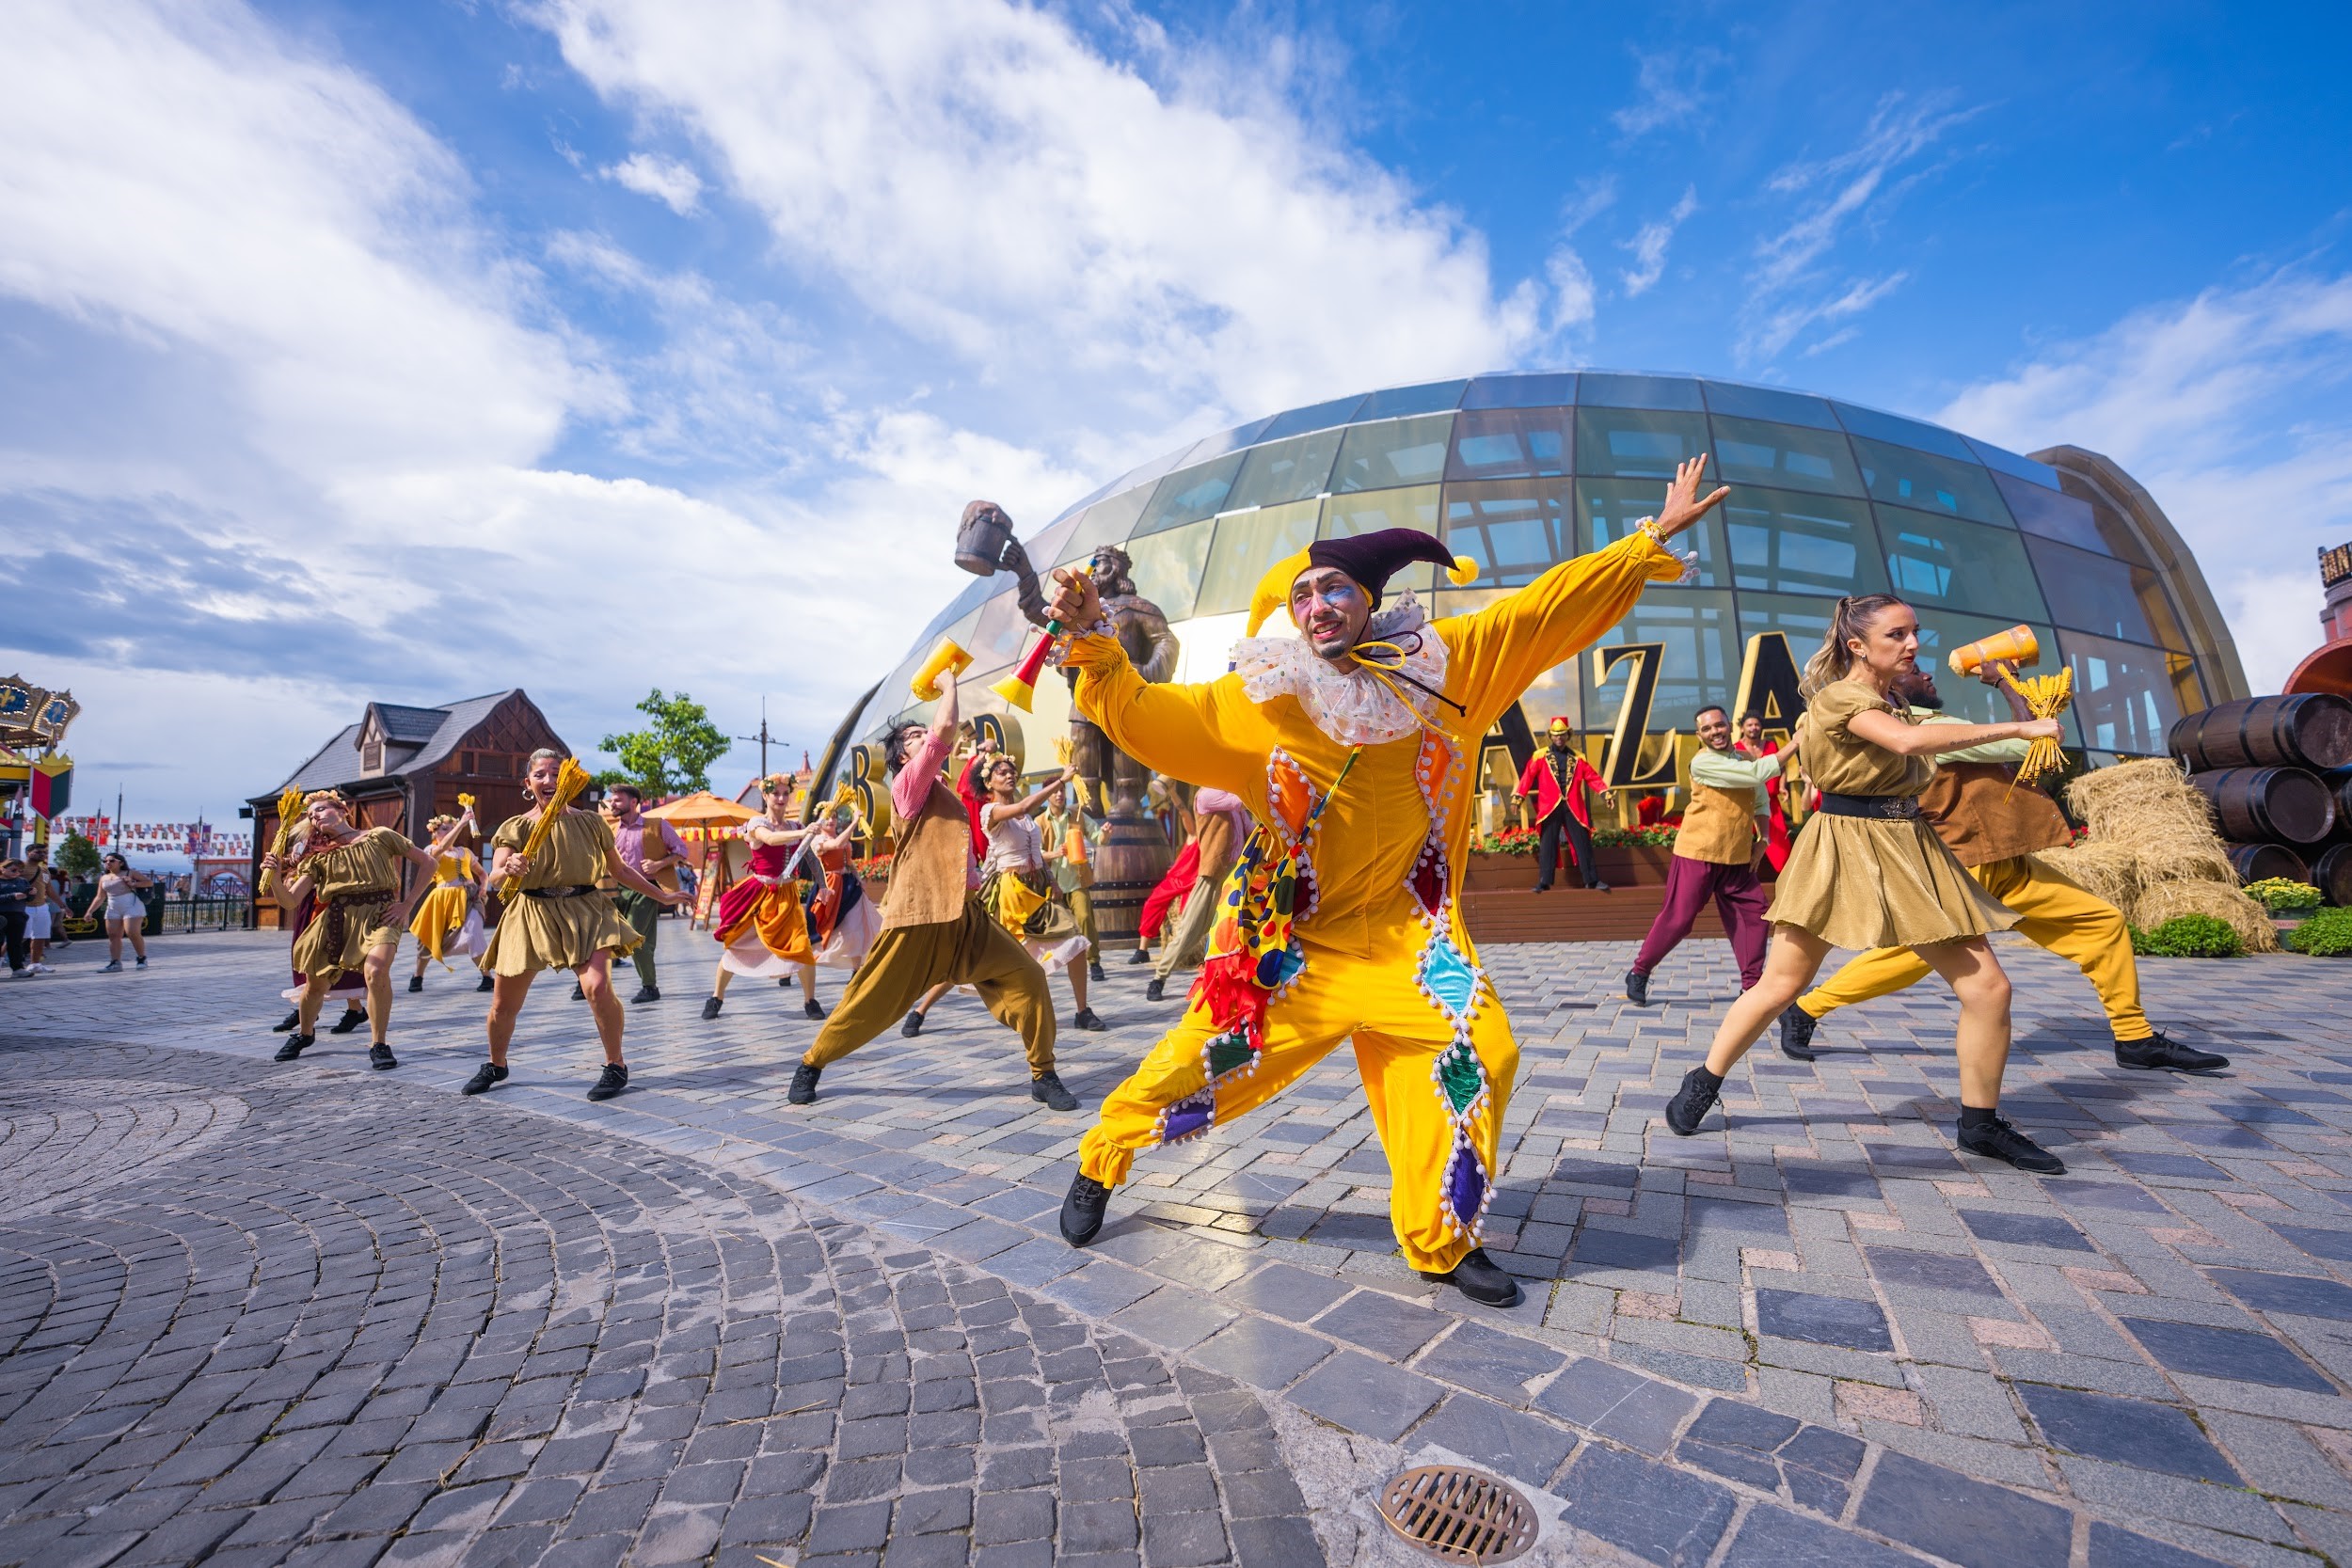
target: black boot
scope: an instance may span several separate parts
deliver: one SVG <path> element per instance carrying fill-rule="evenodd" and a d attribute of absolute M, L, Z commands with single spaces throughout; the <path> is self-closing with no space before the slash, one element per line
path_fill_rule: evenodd
<path fill-rule="evenodd" d="M 584 1000 L 584 990 L 582 985 L 580 981 L 576 980 L 571 989 L 570 999 L 575 1000 Z"/>
<path fill-rule="evenodd" d="M 420 992 L 423 990 L 421 974 L 410 975 L 407 984 L 407 990 L 412 993 Z"/>
<path fill-rule="evenodd" d="M 661 994 L 657 987 L 647 985 L 641 987 L 628 1000 L 633 1005 L 660 1001 Z"/>
<path fill-rule="evenodd" d="M 2063 1163 L 2019 1132 L 1994 1111 L 1963 1107 L 1956 1141 L 1965 1150 L 2006 1163 L 2028 1173 L 2050 1175 L 2064 1174 Z"/>
<path fill-rule="evenodd" d="M 289 1062 L 296 1059 L 302 1052 L 314 1042 L 313 1035 L 296 1033 L 290 1034 L 276 1053 L 274 1059 L 278 1062 Z"/>
<path fill-rule="evenodd" d="M 1130 966 L 1137 966 L 1152 962 L 1148 945 L 1140 943 L 1132 951 L 1128 962 Z"/>
<path fill-rule="evenodd" d="M 510 1070 L 505 1067 L 485 1061 L 461 1087 L 460 1094 L 468 1096 L 479 1095 L 506 1081 Z"/>
<path fill-rule="evenodd" d="M 1059 1228 L 1066 1242 L 1073 1247 L 1084 1247 L 1096 1238 L 1103 1224 L 1111 1189 L 1085 1176 L 1082 1171 L 1074 1175 L 1062 1205 L 1059 1217 Z"/>
<path fill-rule="evenodd" d="M 1793 1060 L 1810 1062 L 1817 1059 L 1810 1043 L 1819 1022 L 1793 1002 L 1781 1014 L 1778 1021 L 1780 1048 L 1784 1055 Z"/>
<path fill-rule="evenodd" d="M 823 1020 L 828 1016 L 826 1011 L 818 1001 L 811 997 L 804 1002 L 803 1008 L 804 1017 L 814 1020 Z"/>
<path fill-rule="evenodd" d="M 280 1033 L 290 1033 L 299 1025 L 299 1009 L 291 1009 L 282 1021 L 272 1026 L 272 1032 Z"/>
<path fill-rule="evenodd" d="M 587 1092 L 586 1097 L 590 1101 L 602 1101 L 615 1097 L 626 1088 L 628 1081 L 628 1071 L 625 1064 L 608 1062 L 603 1069 L 597 1081 Z"/>
<path fill-rule="evenodd" d="M 486 973 L 482 977 L 476 988 L 477 992 L 489 992 L 495 990 L 495 981 L 492 975 Z"/>
<path fill-rule="evenodd" d="M 1031 1098 L 1058 1112 L 1069 1112 L 1078 1109 L 1078 1101 L 1064 1086 L 1054 1070 L 1050 1069 L 1033 1078 L 1031 1088 Z"/>
<path fill-rule="evenodd" d="M 1107 1029 L 1107 1025 L 1089 1006 L 1078 1009 L 1073 1015 L 1073 1026 L 1081 1030 L 1092 1032 L 1101 1032 Z"/>
<path fill-rule="evenodd" d="M 396 1069 L 399 1065 L 388 1043 L 378 1042 L 372 1044 L 369 1053 L 370 1064 L 373 1069 L 382 1070 Z"/>
<path fill-rule="evenodd" d="M 2220 1054 L 2201 1051 L 2169 1039 L 2159 1032 L 2142 1039 L 2114 1041 L 2115 1060 L 2120 1068 L 2144 1069 L 2167 1069 L 2196 1073 L 2215 1072 L 2230 1067 L 2230 1059 Z"/>
<path fill-rule="evenodd" d="M 723 1006 L 723 998 L 717 995 L 713 995 L 706 999 L 702 1008 L 702 1018 L 706 1021 L 715 1019 L 720 1015 Z"/>
<path fill-rule="evenodd" d="M 813 1103 L 817 1098 L 817 1087 L 821 1069 L 803 1062 L 798 1064 L 787 1094 L 788 1103 L 803 1105 Z"/>
<path fill-rule="evenodd" d="M 793 982 L 792 977 L 788 974 L 779 978 L 777 984 L 779 989 L 791 989 Z"/>
<path fill-rule="evenodd" d="M 901 1035 L 908 1037 L 914 1037 L 920 1035 L 924 1026 L 925 1015 L 920 1009 L 910 1011 L 901 1026 Z"/>
<path fill-rule="evenodd" d="M 1664 1117 L 1672 1132 L 1680 1136 L 1693 1136 L 1708 1111 L 1716 1105 L 1724 1080 L 1713 1074 L 1702 1064 L 1686 1073 L 1680 1087 L 1665 1107 Z"/>
<path fill-rule="evenodd" d="M 1422 1278 L 1433 1282 L 1450 1283 L 1472 1300 L 1492 1307 L 1506 1308 L 1519 1305 L 1521 1294 L 1516 1280 L 1488 1258 L 1482 1248 L 1472 1248 L 1452 1270 L 1442 1273 L 1420 1272 Z"/>
<path fill-rule="evenodd" d="M 368 1014 L 364 1008 L 347 1009 L 329 1030 L 330 1034 L 342 1035 L 353 1032 L 368 1022 Z"/>
<path fill-rule="evenodd" d="M 1649 975 L 1642 972 L 1629 969 L 1626 974 L 1624 981 L 1626 997 L 1634 1006 L 1647 1006 L 1649 1002 L 1648 994 Z"/>
<path fill-rule="evenodd" d="M 1106 977 L 1100 960 L 1090 959 L 1089 963 L 1089 973 L 1090 980 L 1098 983 L 1105 981 Z"/>
<path fill-rule="evenodd" d="M 1156 976 L 1148 982 L 1145 996 L 1148 1001 L 1157 1002 L 1165 999 L 1165 981 Z"/>

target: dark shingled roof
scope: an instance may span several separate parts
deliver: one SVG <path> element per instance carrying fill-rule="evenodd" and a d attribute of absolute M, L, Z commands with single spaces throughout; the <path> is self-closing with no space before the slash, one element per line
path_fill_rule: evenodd
<path fill-rule="evenodd" d="M 369 705 L 385 727 L 392 750 L 386 755 L 387 775 L 421 773 L 432 769 L 501 704 L 518 693 L 512 689 L 457 701 L 440 707 L 422 707 L 377 703 Z M 363 770 L 358 745 L 365 721 L 343 728 L 279 786 L 253 801 L 258 804 L 273 801 L 284 787 L 293 786 L 306 791 L 353 785 L 374 776 Z"/>
<path fill-rule="evenodd" d="M 443 726 L 449 715 L 446 708 L 406 706 L 379 703 L 370 704 L 371 709 L 381 719 L 387 740 L 394 745 L 416 746 L 431 740 Z"/>

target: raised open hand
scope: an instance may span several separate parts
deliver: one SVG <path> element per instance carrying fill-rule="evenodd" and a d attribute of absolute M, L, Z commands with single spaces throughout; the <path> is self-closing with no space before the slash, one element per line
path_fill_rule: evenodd
<path fill-rule="evenodd" d="M 1706 468 L 1707 457 L 1703 454 L 1679 464 L 1675 478 L 1670 483 L 1665 499 L 1654 520 L 1661 535 L 1671 537 L 1688 528 L 1728 496 L 1728 486 L 1719 486 L 1703 498 L 1698 495 L 1698 489 Z"/>

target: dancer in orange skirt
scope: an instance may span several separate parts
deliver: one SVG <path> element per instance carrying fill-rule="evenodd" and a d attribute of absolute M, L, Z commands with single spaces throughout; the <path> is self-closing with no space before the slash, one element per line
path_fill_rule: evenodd
<path fill-rule="evenodd" d="M 779 774 L 761 780 L 766 813 L 746 822 L 740 831 L 752 852 L 744 876 L 722 894 L 714 934 L 722 947 L 712 993 L 703 1006 L 704 1019 L 718 1017 L 729 981 L 736 974 L 764 978 L 785 978 L 798 971 L 803 990 L 805 1016 L 818 1020 L 827 1016 L 815 995 L 816 955 L 801 898 L 799 880 L 784 875 L 805 833 L 787 815 L 795 782 L 789 775 Z"/>

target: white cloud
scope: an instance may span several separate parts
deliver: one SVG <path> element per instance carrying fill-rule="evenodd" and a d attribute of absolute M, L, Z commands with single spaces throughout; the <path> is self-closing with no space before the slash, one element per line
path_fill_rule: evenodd
<path fill-rule="evenodd" d="M 1694 186 L 1689 186 L 1672 210 L 1664 217 L 1644 225 L 1632 239 L 1620 246 L 1633 253 L 1634 265 L 1620 275 L 1629 298 L 1645 293 L 1662 276 L 1671 241 L 1678 227 L 1698 209 Z"/>
<path fill-rule="evenodd" d="M 1957 428 L 2022 451 L 2070 443 L 2109 455 L 2145 484 L 2194 549 L 2227 616 L 2255 690 L 2275 690 L 2297 660 L 2317 645 L 2320 594 L 2313 552 L 2352 533 L 2352 277 L 2283 273 L 2245 287 L 2210 289 L 2194 299 L 2137 310 L 2097 336 L 2046 349 L 2004 377 L 1963 389 L 1936 418 Z"/>
<path fill-rule="evenodd" d="M 1719 51 L 1703 48 L 1687 52 L 1664 51 L 1649 53 L 1636 52 L 1639 100 L 1612 113 L 1611 120 L 1629 141 L 1655 131 L 1700 119 L 1706 103 L 1705 78 L 1725 61 Z"/>
<path fill-rule="evenodd" d="M 1978 109 L 1952 109 L 1939 97 L 1912 103 L 1899 92 L 1882 98 L 1855 147 L 1822 160 L 1795 162 L 1779 170 L 1767 184 L 1767 195 L 1791 199 L 1799 209 L 1793 219 L 1760 240 L 1736 352 L 1742 364 L 1771 360 L 1816 323 L 1839 322 L 1865 309 L 1903 282 L 1903 273 L 1867 277 L 1827 264 L 1857 225 L 1867 226 L 1933 169 L 1915 166 L 1951 131 L 1977 115 Z"/>
<path fill-rule="evenodd" d="M 1496 292 L 1482 239 L 1376 166 L 1334 148 L 1286 108 L 1280 79 L 1235 81 L 1233 60 L 1213 103 L 1183 59 L 1166 63 L 1167 87 L 1095 52 L 1055 12 L 1001 3 L 932 3 L 892 8 L 750 4 L 748 0 L 548 0 L 540 10 L 572 65 L 609 99 L 701 142 L 708 167 L 766 218 L 786 261 L 847 289 L 891 323 L 1031 397 L 1058 394 L 1095 422 L 1148 426 L 1204 398 L 1231 412 L 1263 412 L 1356 388 L 1508 364 L 1540 336 L 1540 305 L 1525 291 Z M 1159 33 L 1138 24 L 1137 52 L 1157 58 Z"/>
<path fill-rule="evenodd" d="M 682 162 L 650 153 L 640 152 L 600 171 L 604 178 L 616 182 L 628 189 L 660 201 L 682 217 L 697 211 L 704 182 L 693 169 Z"/>

